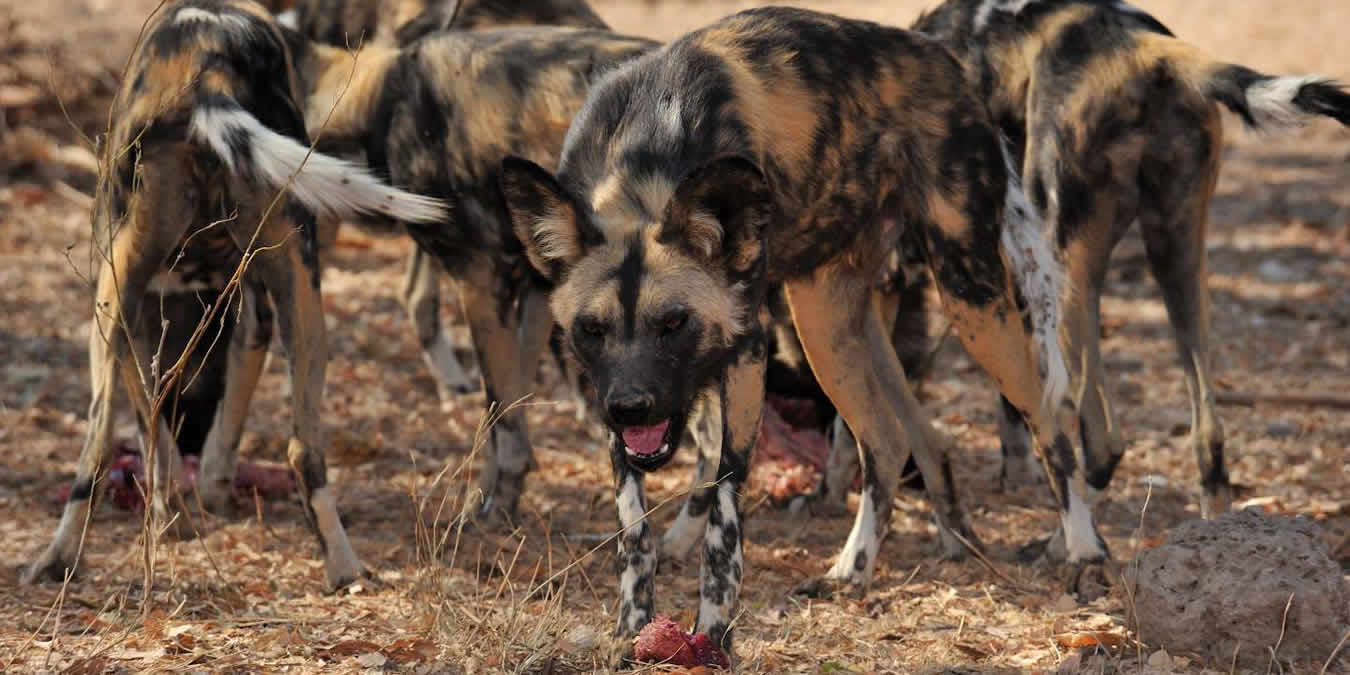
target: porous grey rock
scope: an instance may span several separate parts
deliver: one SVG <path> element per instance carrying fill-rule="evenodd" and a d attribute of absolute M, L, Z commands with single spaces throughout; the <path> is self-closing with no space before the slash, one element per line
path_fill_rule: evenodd
<path fill-rule="evenodd" d="M 1227 669 L 1237 649 L 1240 667 L 1264 669 L 1270 662 L 1270 649 L 1279 644 L 1278 655 L 1281 660 L 1324 661 L 1350 625 L 1350 588 L 1339 565 L 1332 560 L 1312 521 L 1301 518 L 1270 516 L 1253 509 L 1229 513 L 1213 521 L 1193 520 L 1176 527 L 1161 546 L 1141 552 L 1127 574 L 1132 588 L 1136 628 L 1140 641 L 1175 653 L 1195 654 Z M 1280 626 L 1292 593 L 1283 639 Z"/>

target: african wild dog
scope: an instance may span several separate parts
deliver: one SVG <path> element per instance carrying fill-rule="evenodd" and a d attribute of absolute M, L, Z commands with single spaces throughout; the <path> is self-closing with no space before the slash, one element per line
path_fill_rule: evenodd
<path fill-rule="evenodd" d="M 452 209 L 448 220 L 431 225 L 402 223 L 419 248 L 454 278 L 473 339 L 488 401 L 506 405 L 524 397 L 533 383 L 536 363 L 553 324 L 540 278 L 533 273 L 510 226 L 497 181 L 501 157 L 515 153 L 552 167 L 558 158 L 571 117 L 581 107 L 592 81 L 606 70 L 655 47 L 655 42 L 602 31 L 554 27 L 516 27 L 477 32 L 450 32 L 429 36 L 406 48 L 369 47 L 354 51 L 308 42 L 290 30 L 310 128 L 324 127 L 320 145 L 363 150 L 370 169 L 406 189 L 445 199 Z M 490 516 L 513 516 L 526 473 L 535 465 L 522 409 L 516 409 L 495 424 L 479 482 L 483 492 L 482 512 Z"/>
<path fill-rule="evenodd" d="M 186 454 L 202 453 L 203 478 L 225 487 L 233 483 L 234 454 L 247 412 L 247 402 L 256 384 L 256 375 L 249 368 L 241 371 L 226 367 L 227 356 L 223 350 L 202 355 L 207 374 L 223 377 L 237 374 L 245 379 L 230 379 L 229 390 L 245 392 L 225 402 L 209 397 L 222 391 L 223 383 L 204 387 L 204 378 L 193 378 L 193 391 L 185 393 L 176 407 L 182 426 L 179 448 Z M 409 258 L 402 298 L 423 350 L 423 358 L 436 382 L 438 394 L 444 403 L 474 387 L 440 324 L 440 263 L 417 247 Z M 270 3 L 271 11 L 290 10 L 292 24 L 298 11 L 306 37 L 346 45 L 350 33 L 353 44 L 367 34 L 366 44 L 393 41 L 395 36 L 379 28 L 392 23 L 403 26 L 399 18 L 408 16 L 412 2 L 395 3 L 388 0 L 348 0 L 339 4 L 321 0 L 294 2 L 281 0 Z M 582 0 L 539 0 L 512 4 L 509 12 L 501 3 L 472 1 L 461 3 L 448 28 L 481 29 L 499 25 L 560 22 L 605 27 Z M 193 301 L 166 306 L 165 316 L 173 316 L 173 322 L 193 327 L 204 315 L 204 303 Z M 318 227 L 321 253 L 331 249 L 336 242 L 340 222 L 334 218 L 319 218 Z M 271 325 L 266 302 L 255 303 L 261 314 L 251 328 L 265 346 L 270 337 Z M 447 13 L 450 3 L 429 3 L 424 14 Z M 361 223 L 369 232 L 382 233 L 388 223 Z M 400 39 L 415 40 L 423 32 L 398 31 Z M 358 15 L 364 17 L 358 24 L 343 23 Z M 528 362 L 522 376 L 531 379 Z M 228 504 L 219 504 L 214 510 L 225 510 Z M 285 11 L 276 20 L 284 24 Z M 313 128 L 316 136 L 326 132 Z"/>
<path fill-rule="evenodd" d="M 528 0 L 509 2 L 501 0 L 300 0 L 277 18 L 313 41 L 341 47 L 363 45 L 405 46 L 426 35 L 447 30 L 480 30 L 518 25 L 552 25 L 609 30 L 584 0 Z M 458 358 L 440 323 L 440 298 L 441 270 L 436 260 L 417 247 L 409 257 L 401 298 L 422 348 L 423 358 L 434 378 L 441 401 L 448 404 L 456 395 L 471 391 L 476 387 Z M 320 237 L 325 243 L 336 242 L 339 222 L 324 219 L 320 224 Z"/>
<path fill-rule="evenodd" d="M 769 285 L 782 282 L 799 339 L 819 381 L 859 439 L 865 474 L 863 498 L 851 535 L 827 578 L 866 587 L 890 519 L 891 501 L 905 457 L 913 451 L 937 510 L 942 548 L 953 557 L 965 551 L 955 533 L 973 537 L 953 488 L 943 442 L 913 397 L 871 295 L 885 257 L 902 235 L 920 239 L 960 339 L 1030 421 L 1038 441 L 1055 452 L 1073 454 L 1063 425 L 1072 423 L 1065 368 L 1055 338 L 1058 271 L 1006 160 L 996 131 L 952 56 L 933 40 L 903 30 L 796 9 L 764 8 L 735 14 L 646 55 L 598 83 L 570 129 L 556 175 L 523 158 L 508 158 L 501 177 L 514 225 L 535 268 L 558 284 L 550 300 L 569 352 L 586 373 L 612 435 L 611 454 L 620 524 L 618 634 L 631 636 L 651 618 L 657 554 L 647 521 L 642 475 L 668 463 L 696 411 L 717 442 L 702 445 L 720 480 L 706 515 L 697 628 L 727 647 L 743 570 L 740 496 L 761 417 L 767 338 L 762 316 Z M 1096 541 L 1096 531 L 1077 532 L 1082 501 L 1063 476 L 1055 479 L 1073 535 Z"/>
<path fill-rule="evenodd" d="M 136 49 L 112 110 L 113 127 L 104 142 L 104 166 L 92 215 L 96 250 L 107 250 L 99 275 L 90 345 L 92 395 L 89 429 L 69 498 L 51 544 L 24 576 L 24 580 L 59 579 L 75 568 L 93 497 L 113 447 L 109 438 L 115 382 L 120 377 L 149 436 L 159 438 L 150 499 L 157 524 L 171 523 L 169 490 L 179 457 L 166 418 L 154 419 L 149 394 L 158 386 L 153 345 L 140 327 L 157 291 L 221 291 L 242 261 L 249 261 L 245 280 L 270 294 L 291 366 L 293 435 L 287 454 L 301 486 L 307 513 L 323 548 L 328 583 L 340 587 L 364 573 L 340 521 L 332 488 L 327 485 L 319 414 L 327 352 L 319 290 L 314 212 L 347 217 L 363 212 L 422 222 L 442 221 L 446 212 L 442 202 L 391 188 L 360 168 L 324 154 L 310 154 L 289 49 L 265 8 L 248 0 L 180 0 L 157 11 Z M 242 339 L 230 339 L 230 367 L 256 377 L 266 345 L 241 330 Z M 236 311 L 240 320 L 250 324 L 264 300 L 257 296 Z M 221 405 L 237 407 L 239 390 L 226 386 Z"/>
<path fill-rule="evenodd" d="M 1203 487 L 1202 514 L 1211 518 L 1230 508 L 1231 490 L 1223 453 L 1224 439 L 1213 397 L 1209 369 L 1206 225 L 1224 143 L 1219 103 L 1236 113 L 1250 128 L 1269 129 L 1298 125 L 1315 116 L 1328 116 L 1350 126 L 1350 94 L 1325 79 L 1310 76 L 1276 77 L 1213 60 L 1179 39 L 1148 13 L 1118 0 L 949 0 L 919 18 L 912 28 L 937 37 L 957 52 L 1003 133 L 1013 141 L 1031 201 L 1046 217 L 1049 232 L 1068 273 L 1063 340 L 1075 370 L 1087 485 L 1103 490 L 1122 456 L 1126 445 L 1107 403 L 1100 352 L 1100 296 L 1112 250 L 1134 221 L 1139 221 L 1153 274 L 1160 285 L 1180 354 L 1192 409 L 1191 438 Z M 1018 422 L 1003 422 L 1004 466 L 1029 454 L 1024 428 Z M 1006 421 L 1011 411 L 1006 399 L 999 410 Z"/>

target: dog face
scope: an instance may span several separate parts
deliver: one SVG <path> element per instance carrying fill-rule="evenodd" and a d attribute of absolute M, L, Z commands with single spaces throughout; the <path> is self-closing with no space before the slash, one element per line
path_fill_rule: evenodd
<path fill-rule="evenodd" d="M 525 160 L 511 158 L 502 165 L 502 185 L 514 227 L 536 269 L 556 285 L 550 306 L 561 329 L 564 348 L 593 386 L 594 402 L 609 428 L 623 440 L 626 461 L 637 470 L 652 471 L 666 464 L 676 451 L 695 403 L 717 382 L 733 353 L 737 337 L 745 334 L 751 309 L 745 295 L 763 268 L 763 230 L 769 219 L 771 199 L 763 174 L 752 163 L 740 158 L 717 159 L 675 183 L 648 186 L 653 193 L 670 195 L 660 215 L 652 216 L 602 187 L 592 195 L 570 195 L 549 172 Z"/>

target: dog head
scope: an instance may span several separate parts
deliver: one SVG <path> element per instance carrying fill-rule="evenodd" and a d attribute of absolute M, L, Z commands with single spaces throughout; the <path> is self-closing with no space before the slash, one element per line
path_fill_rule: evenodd
<path fill-rule="evenodd" d="M 612 176 L 586 196 L 567 189 L 548 171 L 523 159 L 507 159 L 502 166 L 502 186 L 514 228 L 533 266 L 556 286 L 550 303 L 566 349 L 590 383 L 598 412 L 623 444 L 626 462 L 643 472 L 660 468 L 674 455 L 696 402 L 716 383 L 734 355 L 735 341 L 749 330 L 756 315 L 751 290 L 762 286 L 765 262 L 764 229 L 770 221 L 773 203 L 764 175 L 753 163 L 738 157 L 715 159 L 674 182 L 644 175 L 640 180 Z M 664 195 L 664 207 L 651 216 L 618 196 L 638 193 Z"/>

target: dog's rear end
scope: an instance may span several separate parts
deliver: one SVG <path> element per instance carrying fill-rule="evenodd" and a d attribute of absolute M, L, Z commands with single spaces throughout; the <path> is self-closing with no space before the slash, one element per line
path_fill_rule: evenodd
<path fill-rule="evenodd" d="M 68 502 L 51 545 L 25 575 L 25 581 L 61 577 L 74 570 L 91 503 L 110 454 L 111 406 L 119 377 L 146 427 L 151 464 L 151 506 L 159 525 L 176 522 L 181 533 L 186 524 L 171 513 L 169 492 L 179 455 L 161 405 L 161 389 L 173 386 L 180 354 L 160 355 L 143 322 L 156 292 L 197 292 L 214 297 L 213 317 L 231 304 L 234 278 L 264 285 L 276 305 L 281 332 L 291 358 L 294 425 L 289 457 L 302 485 L 307 511 L 323 546 L 329 583 L 338 586 L 355 580 L 362 571 L 337 515 L 334 495 L 326 483 L 319 416 L 326 354 L 319 290 L 314 212 L 344 215 L 372 212 L 416 220 L 444 218 L 443 203 L 388 187 L 362 168 L 310 151 L 296 97 L 289 53 L 267 10 L 248 0 L 186 0 L 165 6 L 152 18 L 111 111 L 114 125 L 104 143 L 103 173 L 92 213 L 96 247 L 105 253 L 99 276 L 90 346 L 92 397 L 89 429 Z M 256 340 L 229 340 L 230 359 L 261 357 Z M 188 352 L 213 338 L 206 330 L 185 340 Z M 232 404 L 228 384 L 220 405 Z"/>

